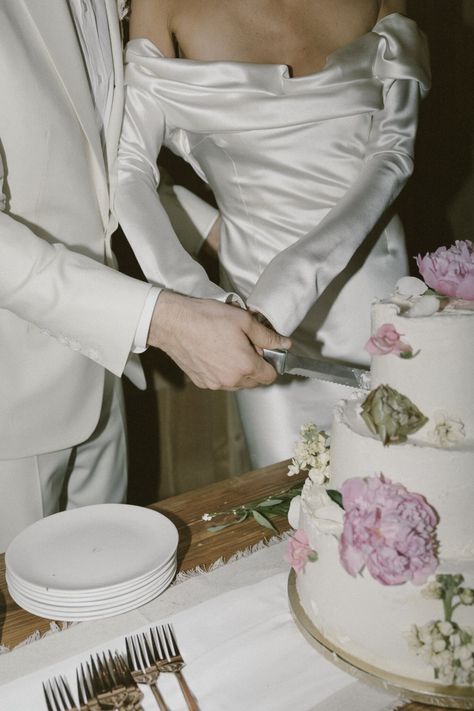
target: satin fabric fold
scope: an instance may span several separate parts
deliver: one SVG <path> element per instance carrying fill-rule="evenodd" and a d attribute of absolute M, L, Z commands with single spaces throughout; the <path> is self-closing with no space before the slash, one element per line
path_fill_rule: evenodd
<path fill-rule="evenodd" d="M 292 335 L 296 351 L 356 363 L 366 362 L 362 347 L 369 334 L 369 309 L 372 298 L 384 296 L 397 279 L 408 271 L 403 231 L 391 207 L 412 171 L 419 102 L 429 88 L 428 54 L 425 39 L 412 20 L 395 13 L 380 20 L 372 30 L 329 56 L 321 72 L 292 79 L 286 66 L 224 61 L 209 62 L 167 58 L 146 38 L 130 41 L 126 53 L 127 110 L 119 159 L 118 213 L 126 219 L 125 231 L 143 251 L 143 269 L 153 239 L 154 260 L 172 288 L 199 290 L 187 258 L 176 261 L 166 228 L 162 237 L 157 207 L 150 208 L 158 177 L 154 163 L 162 143 L 184 158 L 212 187 L 222 218 L 220 255 L 225 287 L 240 294 L 248 305 L 264 314 L 279 332 Z M 331 397 L 323 393 L 324 407 L 318 410 L 318 384 L 272 385 L 274 406 L 256 393 L 238 393 L 246 433 L 254 431 L 253 463 L 259 466 L 289 455 L 300 423 L 298 412 L 309 414 L 308 403 L 314 403 L 314 420 L 329 424 Z M 264 453 L 255 452 L 259 441 L 265 440 Z M 271 440 L 278 441 L 278 455 L 272 452 Z M 146 207 L 143 192 L 147 190 L 150 201 Z M 341 392 L 335 388 L 334 401 Z"/>

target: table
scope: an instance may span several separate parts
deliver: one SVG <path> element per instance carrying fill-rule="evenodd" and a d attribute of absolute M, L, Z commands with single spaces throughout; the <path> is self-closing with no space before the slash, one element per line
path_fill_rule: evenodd
<path fill-rule="evenodd" d="M 225 561 L 238 551 L 270 538 L 274 535 L 269 529 L 264 529 L 252 519 L 212 534 L 208 530 L 209 523 L 202 520 L 203 513 L 227 509 L 240 504 L 264 498 L 303 480 L 304 476 L 287 477 L 288 462 L 282 462 L 271 466 L 235 477 L 155 503 L 150 507 L 169 517 L 178 528 L 180 540 L 178 550 L 178 570 L 185 571 L 200 566 L 206 567 L 222 556 Z M 36 630 L 43 632 L 49 630 L 49 621 L 35 616 L 18 607 L 9 594 L 6 586 L 4 555 L 0 555 L 0 643 L 11 647 L 19 643 Z M 435 707 L 412 703 L 403 706 L 403 711 L 434 711 Z M 289 526 L 285 517 L 278 516 L 272 520 L 280 532 L 288 530 Z"/>

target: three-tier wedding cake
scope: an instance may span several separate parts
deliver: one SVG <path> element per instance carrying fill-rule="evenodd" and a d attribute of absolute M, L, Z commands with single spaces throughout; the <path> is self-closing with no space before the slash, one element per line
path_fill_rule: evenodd
<path fill-rule="evenodd" d="M 329 445 L 325 436 L 310 427 L 303 433 L 315 454 L 299 503 L 299 528 L 290 544 L 290 557 L 297 572 L 296 589 L 304 610 L 322 636 L 341 654 L 391 674 L 445 686 L 474 684 L 474 248 L 471 242 L 458 242 L 448 250 L 442 248 L 418 261 L 423 278 L 436 292 L 411 276 L 400 281 L 392 298 L 372 304 L 372 336 L 365 347 L 371 354 L 370 391 L 356 391 L 336 406 Z"/>

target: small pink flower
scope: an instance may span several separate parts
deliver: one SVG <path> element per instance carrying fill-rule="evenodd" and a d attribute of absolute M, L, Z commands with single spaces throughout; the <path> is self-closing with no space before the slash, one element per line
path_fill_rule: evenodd
<path fill-rule="evenodd" d="M 307 562 L 316 560 L 317 554 L 309 545 L 309 540 L 307 534 L 302 529 L 298 529 L 289 540 L 288 550 L 285 556 L 286 561 L 290 563 L 296 573 L 303 572 Z"/>
<path fill-rule="evenodd" d="M 401 334 L 398 333 L 393 324 L 385 323 L 379 327 L 375 333 L 367 342 L 364 347 L 367 352 L 372 355 L 385 355 L 391 353 L 397 355 L 411 353 L 413 348 L 407 343 L 401 340 Z"/>
<path fill-rule="evenodd" d="M 441 247 L 432 253 L 428 253 L 422 258 L 420 254 L 415 258 L 420 272 L 426 284 L 441 294 L 450 297 L 468 300 L 474 300 L 474 244 L 468 240 L 464 241 L 458 240 L 450 248 Z"/>
<path fill-rule="evenodd" d="M 339 546 L 341 562 L 348 573 L 355 576 L 366 567 L 371 576 L 385 585 L 397 585 L 410 581 L 416 585 L 422 584 L 437 568 L 435 529 L 438 519 L 434 510 L 420 494 L 409 492 L 402 484 L 395 484 L 381 475 L 372 477 L 348 479 L 341 487 L 344 511 L 344 524 Z"/>

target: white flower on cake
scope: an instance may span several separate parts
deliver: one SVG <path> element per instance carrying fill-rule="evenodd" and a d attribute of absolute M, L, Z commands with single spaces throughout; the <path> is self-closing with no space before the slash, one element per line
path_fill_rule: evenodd
<path fill-rule="evenodd" d="M 405 311 L 404 315 L 409 318 L 428 317 L 432 315 L 438 311 L 440 307 L 440 302 L 439 298 L 433 295 L 424 295 L 413 301 L 413 304 Z"/>
<path fill-rule="evenodd" d="M 435 425 L 433 429 L 428 434 L 430 439 L 433 443 L 442 447 L 447 447 L 454 446 L 460 442 L 465 438 L 465 431 L 464 424 L 460 419 L 452 417 L 442 411 L 438 411 L 433 414 L 433 418 Z"/>
<path fill-rule="evenodd" d="M 397 282 L 395 291 L 391 298 L 392 302 L 399 306 L 402 314 L 407 317 L 418 317 L 429 316 L 437 312 L 440 307 L 440 299 L 432 294 L 426 294 L 428 287 L 423 281 L 415 277 L 403 277 Z"/>
<path fill-rule="evenodd" d="M 298 529 L 299 525 L 300 514 L 301 506 L 301 496 L 299 495 L 293 498 L 290 503 L 288 513 L 288 521 L 290 526 L 294 529 Z"/>
<path fill-rule="evenodd" d="M 422 596 L 427 599 L 442 599 L 443 595 L 443 589 L 441 585 L 437 580 L 433 580 L 424 587 L 421 592 Z"/>
<path fill-rule="evenodd" d="M 471 685 L 474 681 L 474 629 L 468 627 L 462 628 L 448 622 L 432 621 L 422 626 L 413 625 L 406 636 L 409 646 L 413 649 L 433 668 L 435 678 L 445 684 Z"/>
<path fill-rule="evenodd" d="M 427 291 L 428 287 L 424 281 L 418 278 L 410 276 L 405 276 L 398 280 L 395 287 L 395 294 L 402 296 L 409 297 L 420 296 Z"/>
<path fill-rule="evenodd" d="M 464 605 L 469 605 L 469 606 L 474 604 L 474 590 L 469 588 L 464 588 L 466 589 L 462 589 L 459 595 L 460 602 Z"/>
<path fill-rule="evenodd" d="M 444 620 L 431 621 L 423 625 L 412 625 L 405 636 L 409 646 L 413 649 L 433 668 L 435 678 L 446 684 L 474 685 L 474 627 L 461 627 L 452 618 L 454 612 L 461 605 L 474 605 L 474 589 L 462 587 L 464 580 L 463 575 L 439 574 L 421 591 L 424 598 L 442 600 L 445 618 Z"/>
<path fill-rule="evenodd" d="M 342 533 L 343 527 L 344 512 L 342 508 L 330 498 L 325 487 L 313 483 L 307 480 L 303 489 L 303 497 L 310 513 L 311 520 L 316 529 L 321 533 L 334 535 L 338 537 Z"/>
<path fill-rule="evenodd" d="M 300 438 L 295 446 L 294 452 L 294 456 L 288 470 L 288 475 L 292 476 L 306 470 L 310 479 L 317 484 L 322 484 L 328 481 L 330 477 L 330 472 L 329 468 L 330 460 L 330 439 L 328 434 L 323 431 L 319 431 L 313 423 L 308 423 L 300 427 Z"/>

